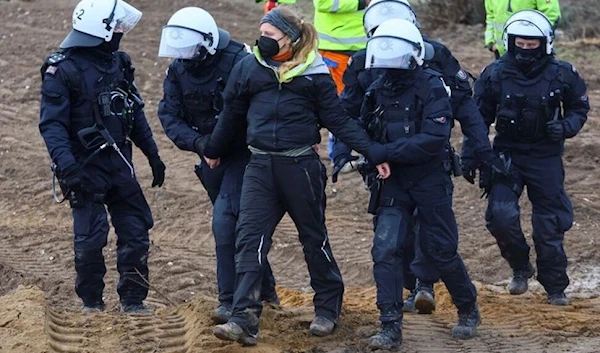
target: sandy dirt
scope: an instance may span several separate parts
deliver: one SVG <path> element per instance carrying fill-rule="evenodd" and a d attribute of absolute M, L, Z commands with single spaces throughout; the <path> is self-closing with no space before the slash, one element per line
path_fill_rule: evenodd
<path fill-rule="evenodd" d="M 258 347 L 247 349 L 215 339 L 208 315 L 216 303 L 215 261 L 210 202 L 192 171 L 196 156 L 178 150 L 165 136 L 155 113 L 162 94 L 162 82 L 169 60 L 156 58 L 161 28 L 176 9 L 198 3 L 212 13 L 221 26 L 231 31 L 235 38 L 253 44 L 262 8 L 251 1 L 231 0 L 227 2 L 130 0 L 145 13 L 141 22 L 121 43 L 137 65 L 136 80 L 147 106 L 146 112 L 167 168 L 167 180 L 162 189 L 152 189 L 150 168 L 139 149 L 134 154 L 138 176 L 153 212 L 155 226 L 151 232 L 150 274 L 152 286 L 147 303 L 157 310 L 150 318 L 120 315 L 116 290 L 115 238 L 112 232 L 105 253 L 108 269 L 105 294 L 107 313 L 81 315 L 80 303 L 73 290 L 74 277 L 70 207 L 56 204 L 51 200 L 49 159 L 38 130 L 40 66 L 44 57 L 56 49 L 70 28 L 70 16 L 76 1 L 39 0 L 35 1 L 0 1 L 0 122 L 0 352 L 245 352 L 264 353 L 287 352 L 366 352 L 365 339 L 377 330 L 374 283 L 371 272 L 371 218 L 366 212 L 367 194 L 357 174 L 344 174 L 337 184 L 328 184 L 328 225 L 333 251 L 340 265 L 347 287 L 341 324 L 333 335 L 322 339 L 308 336 L 308 326 L 313 316 L 307 270 L 295 228 L 287 216 L 277 229 L 270 257 L 283 306 L 265 308 Z M 455 179 L 455 209 L 461 234 L 460 251 L 477 286 L 483 319 L 478 337 L 468 341 L 453 340 L 448 334 L 457 317 L 443 284 L 436 285 L 438 309 L 432 316 L 405 315 L 403 352 L 600 352 L 600 274 L 599 229 L 600 197 L 597 167 L 600 159 L 599 111 L 595 106 L 582 133 L 568 142 L 565 154 L 566 187 L 575 207 L 575 224 L 565 237 L 571 283 L 566 292 L 575 300 L 567 309 L 547 306 L 543 289 L 534 281 L 528 294 L 518 297 L 507 295 L 505 287 L 511 272 L 483 224 L 484 200 L 479 199 L 480 191 L 461 179 Z M 492 59 L 482 46 L 482 27 L 453 27 L 429 35 L 444 42 L 461 61 L 464 67 L 476 74 Z M 600 45 L 596 42 L 557 43 L 559 55 L 573 62 L 587 80 L 593 106 L 600 96 L 600 78 L 596 70 L 600 65 Z M 522 202 L 523 229 L 529 234 L 531 209 L 525 196 Z M 460 144 L 460 128 L 455 128 L 453 142 Z M 325 162 L 325 142 L 320 149 Z"/>

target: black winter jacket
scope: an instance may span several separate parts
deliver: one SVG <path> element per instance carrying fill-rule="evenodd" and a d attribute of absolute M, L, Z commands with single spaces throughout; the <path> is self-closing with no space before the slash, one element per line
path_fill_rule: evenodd
<path fill-rule="evenodd" d="M 276 68 L 269 66 L 256 51 L 255 55 L 246 57 L 234 67 L 224 91 L 224 107 L 204 154 L 210 158 L 218 158 L 226 154 L 233 136 L 230 132 L 235 131 L 247 122 L 247 143 L 254 148 L 269 152 L 280 152 L 314 145 L 320 142 L 320 127 L 326 127 L 336 136 L 376 164 L 384 162 L 387 154 L 383 145 L 373 142 L 368 136 L 344 110 L 336 93 L 335 85 L 325 64 L 319 54 L 315 52 L 311 53 L 306 61 L 280 78 Z M 281 82 L 290 77 L 290 82 Z"/>

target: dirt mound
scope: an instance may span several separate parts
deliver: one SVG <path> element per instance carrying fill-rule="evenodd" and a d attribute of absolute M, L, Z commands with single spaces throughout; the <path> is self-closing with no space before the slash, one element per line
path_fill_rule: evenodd
<path fill-rule="evenodd" d="M 0 352 L 23 353 L 41 352 L 47 351 L 49 338 L 44 332 L 45 310 L 45 301 L 44 292 L 36 286 L 25 286 L 19 285 L 15 291 L 0 297 Z"/>

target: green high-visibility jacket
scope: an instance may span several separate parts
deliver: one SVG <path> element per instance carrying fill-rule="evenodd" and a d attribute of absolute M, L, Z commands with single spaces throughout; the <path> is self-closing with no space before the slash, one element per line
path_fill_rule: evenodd
<path fill-rule="evenodd" d="M 316 29 L 318 33 L 319 41 L 319 50 L 353 52 L 366 48 L 367 39 L 363 25 L 363 19 L 365 4 L 365 0 L 313 0 L 315 10 L 314 23 Z"/>
<path fill-rule="evenodd" d="M 294 0 L 275 0 L 275 2 L 283 4 L 294 4 L 298 1 Z M 257 3 L 269 1 L 270 0 L 255 0 L 255 3 Z"/>
<path fill-rule="evenodd" d="M 486 18 L 485 47 L 491 47 L 494 43 L 501 56 L 506 52 L 502 37 L 504 26 L 509 17 L 516 12 L 529 9 L 533 10 L 537 10 L 543 13 L 547 16 L 555 27 L 561 17 L 559 0 L 485 0 Z"/>

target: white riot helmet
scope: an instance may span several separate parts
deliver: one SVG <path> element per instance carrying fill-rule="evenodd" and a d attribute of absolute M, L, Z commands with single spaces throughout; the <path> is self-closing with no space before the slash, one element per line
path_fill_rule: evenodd
<path fill-rule="evenodd" d="M 372 36 L 375 29 L 385 21 L 391 19 L 404 19 L 414 24 L 419 29 L 420 25 L 412 8 L 407 0 L 372 0 L 369 4 L 365 11 L 363 18 L 363 25 L 368 38 Z"/>
<path fill-rule="evenodd" d="M 83 47 L 94 47 L 106 42 L 110 42 L 115 32 L 120 33 L 127 33 L 138 23 L 142 16 L 142 14 L 139 10 L 122 0 L 81 0 L 75 8 L 72 15 L 73 29 L 62 42 L 60 48 Z"/>
<path fill-rule="evenodd" d="M 552 54 L 554 35 L 553 27 L 548 17 L 541 12 L 536 10 L 522 10 L 512 15 L 507 21 L 504 27 L 503 36 L 504 45 L 508 52 L 514 52 L 514 43 L 515 37 L 520 37 L 526 39 L 540 39 L 542 45 L 545 45 L 545 53 L 548 55 Z"/>
<path fill-rule="evenodd" d="M 378 26 L 373 35 L 368 41 L 367 45 L 365 69 L 376 68 L 413 70 L 418 66 L 423 65 L 425 54 L 424 42 L 421 34 L 417 27 L 412 23 L 406 20 L 400 19 L 390 19 Z"/>
<path fill-rule="evenodd" d="M 217 49 L 223 49 L 229 45 L 230 37 L 228 32 L 218 28 L 214 18 L 206 11 L 197 7 L 186 7 L 175 12 L 168 21 L 167 25 L 163 27 L 158 56 L 182 59 L 204 59 L 207 54 L 214 55 Z"/>

